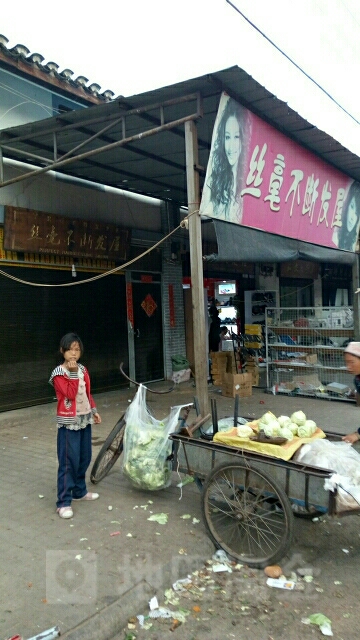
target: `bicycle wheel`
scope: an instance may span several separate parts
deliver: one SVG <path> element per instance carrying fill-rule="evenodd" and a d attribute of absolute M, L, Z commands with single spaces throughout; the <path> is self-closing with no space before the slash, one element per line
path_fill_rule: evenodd
<path fill-rule="evenodd" d="M 244 462 L 236 461 L 224 463 L 214 468 L 206 480 L 202 494 L 202 511 L 207 530 L 216 547 L 220 548 L 239 561 L 250 566 L 261 568 L 281 560 L 290 547 L 293 533 L 294 518 L 289 500 L 283 489 L 264 473 Z"/>
<path fill-rule="evenodd" d="M 123 415 L 116 424 L 105 441 L 93 465 L 90 475 L 90 479 L 93 484 L 96 484 L 102 480 L 107 474 L 120 456 L 123 450 L 123 440 L 126 423 Z"/>

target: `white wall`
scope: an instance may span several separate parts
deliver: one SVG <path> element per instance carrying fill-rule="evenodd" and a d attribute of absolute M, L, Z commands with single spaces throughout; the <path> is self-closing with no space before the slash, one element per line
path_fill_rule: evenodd
<path fill-rule="evenodd" d="M 35 176 L 9 186 L 0 188 L 0 205 L 7 205 L 47 212 L 60 215 L 117 224 L 130 228 L 156 231 L 161 232 L 160 201 L 128 192 L 90 183 L 86 187 L 83 180 L 81 184 L 71 184 L 71 178 L 61 177 L 52 172 L 44 175 Z M 30 169 L 29 165 L 19 166 L 9 161 L 5 166 L 5 180 L 19 176 Z"/>

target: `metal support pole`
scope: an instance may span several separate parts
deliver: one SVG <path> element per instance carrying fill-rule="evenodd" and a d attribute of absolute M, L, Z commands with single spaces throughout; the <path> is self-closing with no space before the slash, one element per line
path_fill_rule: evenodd
<path fill-rule="evenodd" d="M 187 121 L 185 126 L 186 163 L 188 208 L 189 214 L 193 213 L 189 218 L 190 263 L 191 269 L 192 302 L 193 318 L 194 350 L 196 393 L 199 400 L 201 412 L 203 416 L 209 413 L 209 399 L 207 377 L 207 360 L 208 356 L 207 339 L 205 328 L 205 313 L 201 232 L 201 220 L 198 212 L 200 204 L 199 176 L 197 171 L 198 161 L 197 129 L 194 121 Z"/>
<path fill-rule="evenodd" d="M 1 185 L 4 181 L 4 171 L 3 154 L 1 146 L 0 149 L 0 183 Z"/>

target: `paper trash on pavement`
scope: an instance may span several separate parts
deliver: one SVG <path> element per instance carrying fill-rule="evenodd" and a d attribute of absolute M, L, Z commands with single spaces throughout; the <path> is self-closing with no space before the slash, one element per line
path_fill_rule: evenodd
<path fill-rule="evenodd" d="M 286 580 L 282 579 L 268 578 L 266 582 L 268 586 L 282 589 L 291 590 L 295 588 L 295 583 L 294 581 Z"/>

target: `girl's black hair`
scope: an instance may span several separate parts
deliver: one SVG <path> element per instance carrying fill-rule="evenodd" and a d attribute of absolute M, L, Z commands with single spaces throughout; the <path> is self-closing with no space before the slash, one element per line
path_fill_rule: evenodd
<path fill-rule="evenodd" d="M 212 167 L 211 182 L 210 186 L 211 190 L 211 198 L 215 206 L 224 205 L 228 205 L 231 199 L 231 192 L 234 187 L 237 199 L 240 185 L 240 180 L 243 170 L 244 145 L 245 131 L 245 110 L 241 105 L 230 97 L 225 107 L 218 126 L 212 162 Z M 227 121 L 231 116 L 235 117 L 239 125 L 240 139 L 242 147 L 238 163 L 237 176 L 238 180 L 236 185 L 233 184 L 234 179 L 232 169 L 229 164 L 225 151 L 225 132 Z"/>
<path fill-rule="evenodd" d="M 359 224 L 360 212 L 360 183 L 354 181 L 350 186 L 342 209 L 343 213 L 342 218 L 342 223 L 338 238 L 338 247 L 341 249 L 352 251 L 354 250 L 354 243 L 356 242 Z M 350 233 L 347 228 L 347 222 L 348 208 L 353 197 L 355 198 L 356 206 L 357 221 Z"/>
<path fill-rule="evenodd" d="M 60 352 L 62 353 L 69 350 L 73 342 L 77 342 L 79 345 L 81 351 L 81 355 L 83 355 L 84 349 L 82 341 L 78 335 L 72 332 L 69 332 L 62 337 L 60 341 Z"/>

